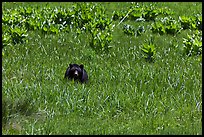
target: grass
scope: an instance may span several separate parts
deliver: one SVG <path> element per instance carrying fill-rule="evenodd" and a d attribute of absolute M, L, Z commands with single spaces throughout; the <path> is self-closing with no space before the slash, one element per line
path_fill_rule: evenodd
<path fill-rule="evenodd" d="M 182 38 L 186 36 L 189 30 L 183 31 L 175 37 L 168 35 L 159 36 L 148 31 L 138 37 L 128 36 L 123 33 L 121 28 L 126 24 L 135 24 L 132 22 L 124 22 L 114 29 L 111 45 L 113 47 L 108 54 L 97 54 L 90 48 L 87 42 L 88 37 L 84 35 L 76 38 L 74 32 L 70 33 L 62 33 L 55 35 L 43 35 L 37 31 L 33 32 L 29 32 L 29 39 L 27 44 L 21 44 L 13 46 L 7 46 L 3 48 L 4 55 L 2 58 L 2 90 L 3 98 L 2 107 L 4 112 L 2 134 L 72 134 L 76 135 L 93 134 L 202 134 L 202 95 L 201 91 L 202 83 L 201 75 L 202 68 L 202 64 L 197 57 L 191 57 L 183 56 L 182 51 Z M 83 64 L 89 76 L 89 83 L 84 85 L 62 80 L 69 63 Z M 157 7 L 166 6 L 173 10 L 178 15 L 182 15 L 191 16 L 201 12 L 202 3 L 180 3 L 179 5 L 174 3 L 157 3 Z M 146 40 L 152 35 L 156 49 L 155 63 L 146 62 L 142 57 L 142 53 L 140 49 L 145 40 Z M 122 3 L 102 3 L 107 9 L 109 16 L 114 10 L 127 9 Z M 14 8 L 19 5 L 28 5 L 31 3 L 5 3 L 2 7 Z M 57 3 L 49 3 L 53 6 L 61 6 Z M 152 23 L 145 22 L 144 25 L 148 25 Z M 125 3 L 127 6 L 131 3 Z"/>

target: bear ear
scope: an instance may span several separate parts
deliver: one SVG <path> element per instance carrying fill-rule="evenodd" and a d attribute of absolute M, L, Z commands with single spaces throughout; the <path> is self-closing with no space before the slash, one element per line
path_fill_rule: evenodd
<path fill-rule="evenodd" d="M 70 69 L 73 65 L 74 64 L 69 64 Z"/>
<path fill-rule="evenodd" d="M 85 67 L 81 64 L 79 67 L 82 69 Z"/>

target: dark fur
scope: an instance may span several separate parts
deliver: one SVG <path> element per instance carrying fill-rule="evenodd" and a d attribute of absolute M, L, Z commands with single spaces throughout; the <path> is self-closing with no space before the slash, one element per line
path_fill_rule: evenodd
<path fill-rule="evenodd" d="M 69 66 L 66 71 L 65 74 L 64 78 L 67 78 L 71 80 L 74 79 L 74 81 L 81 81 L 79 82 L 83 83 L 88 81 L 88 76 L 86 70 L 85 70 L 83 65 L 71 64 L 69 64 Z"/>

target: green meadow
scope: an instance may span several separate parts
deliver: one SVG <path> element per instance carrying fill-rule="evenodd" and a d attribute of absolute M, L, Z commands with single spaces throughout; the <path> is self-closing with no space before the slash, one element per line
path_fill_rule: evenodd
<path fill-rule="evenodd" d="M 202 135 L 202 2 L 161 2 L 151 3 L 147 2 L 141 3 L 126 2 L 82 3 L 71 3 L 53 2 L 49 3 L 13 2 L 2 2 L 2 9 L 2 130 L 2 134 L 33 135 L 127 135 L 164 135 L 168 134 L 191 135 Z M 64 79 L 65 72 L 70 63 L 83 64 L 89 76 L 88 84 L 82 84 Z"/>

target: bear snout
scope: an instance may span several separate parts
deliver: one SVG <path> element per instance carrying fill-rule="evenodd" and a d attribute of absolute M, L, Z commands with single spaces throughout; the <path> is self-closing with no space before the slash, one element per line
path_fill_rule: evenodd
<path fill-rule="evenodd" d="M 78 77 L 79 74 L 78 71 L 75 71 L 74 73 L 74 77 Z"/>

